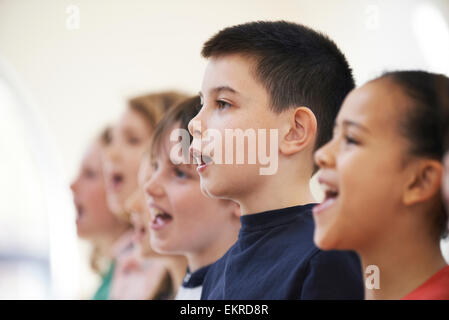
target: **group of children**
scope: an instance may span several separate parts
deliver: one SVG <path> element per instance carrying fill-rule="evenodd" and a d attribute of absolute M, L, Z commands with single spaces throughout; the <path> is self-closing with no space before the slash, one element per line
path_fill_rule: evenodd
<path fill-rule="evenodd" d="M 103 283 L 96 298 L 132 299 L 449 299 L 449 268 L 441 253 L 440 239 L 447 234 L 449 201 L 449 81 L 446 76 L 420 71 L 402 71 L 386 73 L 356 89 L 350 66 L 336 44 L 326 36 L 302 25 L 283 21 L 269 22 L 260 21 L 229 27 L 219 32 L 204 44 L 201 55 L 208 60 L 199 95 L 191 97 L 171 91 L 132 99 L 120 121 L 102 135 L 86 156 L 79 176 L 72 186 L 78 214 L 77 220 L 78 234 L 93 243 L 98 256 L 107 258 L 108 264 L 103 269 Z M 278 164 L 274 174 L 260 174 L 264 163 L 260 159 L 254 163 L 217 162 L 215 156 L 229 151 L 219 137 L 239 130 L 249 134 L 240 147 L 248 156 L 250 131 L 276 131 L 268 142 L 256 136 L 257 150 L 274 143 Z M 308 183 L 317 170 L 325 195 L 324 202 L 316 204 Z M 180 143 L 182 148 L 185 161 L 174 161 L 173 152 Z M 175 131 L 188 132 L 188 139 L 176 138 Z"/>

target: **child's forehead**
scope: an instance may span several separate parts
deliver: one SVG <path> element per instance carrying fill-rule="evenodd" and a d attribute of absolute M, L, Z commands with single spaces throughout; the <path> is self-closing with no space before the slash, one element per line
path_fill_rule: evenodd
<path fill-rule="evenodd" d="M 259 86 L 264 89 L 262 85 L 258 80 L 256 76 L 256 63 L 251 59 L 238 54 L 230 54 L 211 58 L 208 63 L 204 74 L 201 93 L 205 95 L 217 92 L 217 88 L 225 87 L 230 88 L 234 91 L 234 94 L 244 95 L 244 93 L 253 87 Z"/>
<path fill-rule="evenodd" d="M 363 124 L 373 129 L 378 128 L 384 131 L 389 128 L 393 128 L 397 126 L 399 117 L 402 117 L 405 111 L 404 107 L 406 103 L 404 95 L 397 86 L 392 87 L 391 82 L 384 79 L 377 79 L 379 80 L 371 81 L 360 87 L 350 92 L 344 102 L 341 110 L 337 118 L 337 123 L 341 123 L 348 120 Z"/>

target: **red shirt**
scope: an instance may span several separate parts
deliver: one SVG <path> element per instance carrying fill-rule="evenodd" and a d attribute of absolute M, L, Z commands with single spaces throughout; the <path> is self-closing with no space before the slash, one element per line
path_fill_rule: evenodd
<path fill-rule="evenodd" d="M 428 280 L 416 289 L 404 297 L 403 296 L 402 300 L 449 300 L 449 266 L 446 266 L 436 273 Z"/>

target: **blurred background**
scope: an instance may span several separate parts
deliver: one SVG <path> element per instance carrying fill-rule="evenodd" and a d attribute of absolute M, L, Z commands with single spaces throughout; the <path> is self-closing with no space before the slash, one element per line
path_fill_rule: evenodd
<path fill-rule="evenodd" d="M 449 0 L 327 0 L 205 1 L 81 0 L 77 1 L 55 0 L 0 0 L 0 294 L 0 298 L 40 298 L 69 299 L 88 298 L 99 280 L 88 268 L 86 244 L 77 239 L 75 227 L 75 212 L 69 187 L 79 168 L 80 162 L 88 144 L 104 125 L 112 122 L 124 109 L 127 98 L 154 90 L 173 89 L 194 93 L 199 91 L 205 62 L 199 55 L 202 43 L 219 30 L 230 25 L 256 20 L 287 20 L 302 23 L 328 34 L 345 53 L 352 67 L 358 85 L 386 70 L 399 69 L 424 69 L 449 75 Z M 449 261 L 449 247 L 447 243 L 442 247 Z"/>

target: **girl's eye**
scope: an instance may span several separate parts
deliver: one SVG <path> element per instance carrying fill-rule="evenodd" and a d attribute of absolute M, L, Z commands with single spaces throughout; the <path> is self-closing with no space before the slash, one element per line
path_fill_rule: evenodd
<path fill-rule="evenodd" d="M 188 175 L 178 168 L 174 168 L 175 173 L 176 177 L 181 178 L 188 178 Z"/>
<path fill-rule="evenodd" d="M 357 145 L 360 143 L 351 137 L 347 135 L 344 136 L 345 142 L 347 144 L 352 144 Z"/>
<path fill-rule="evenodd" d="M 96 172 L 90 169 L 86 169 L 88 170 L 85 170 L 84 174 L 87 178 L 92 179 L 96 177 Z"/>
<path fill-rule="evenodd" d="M 128 143 L 132 145 L 136 145 L 140 143 L 140 139 L 135 137 L 128 137 L 128 140 L 127 138 Z"/>
<path fill-rule="evenodd" d="M 225 101 L 221 100 L 217 100 L 218 108 L 219 109 L 221 110 L 231 107 L 231 104 Z"/>

